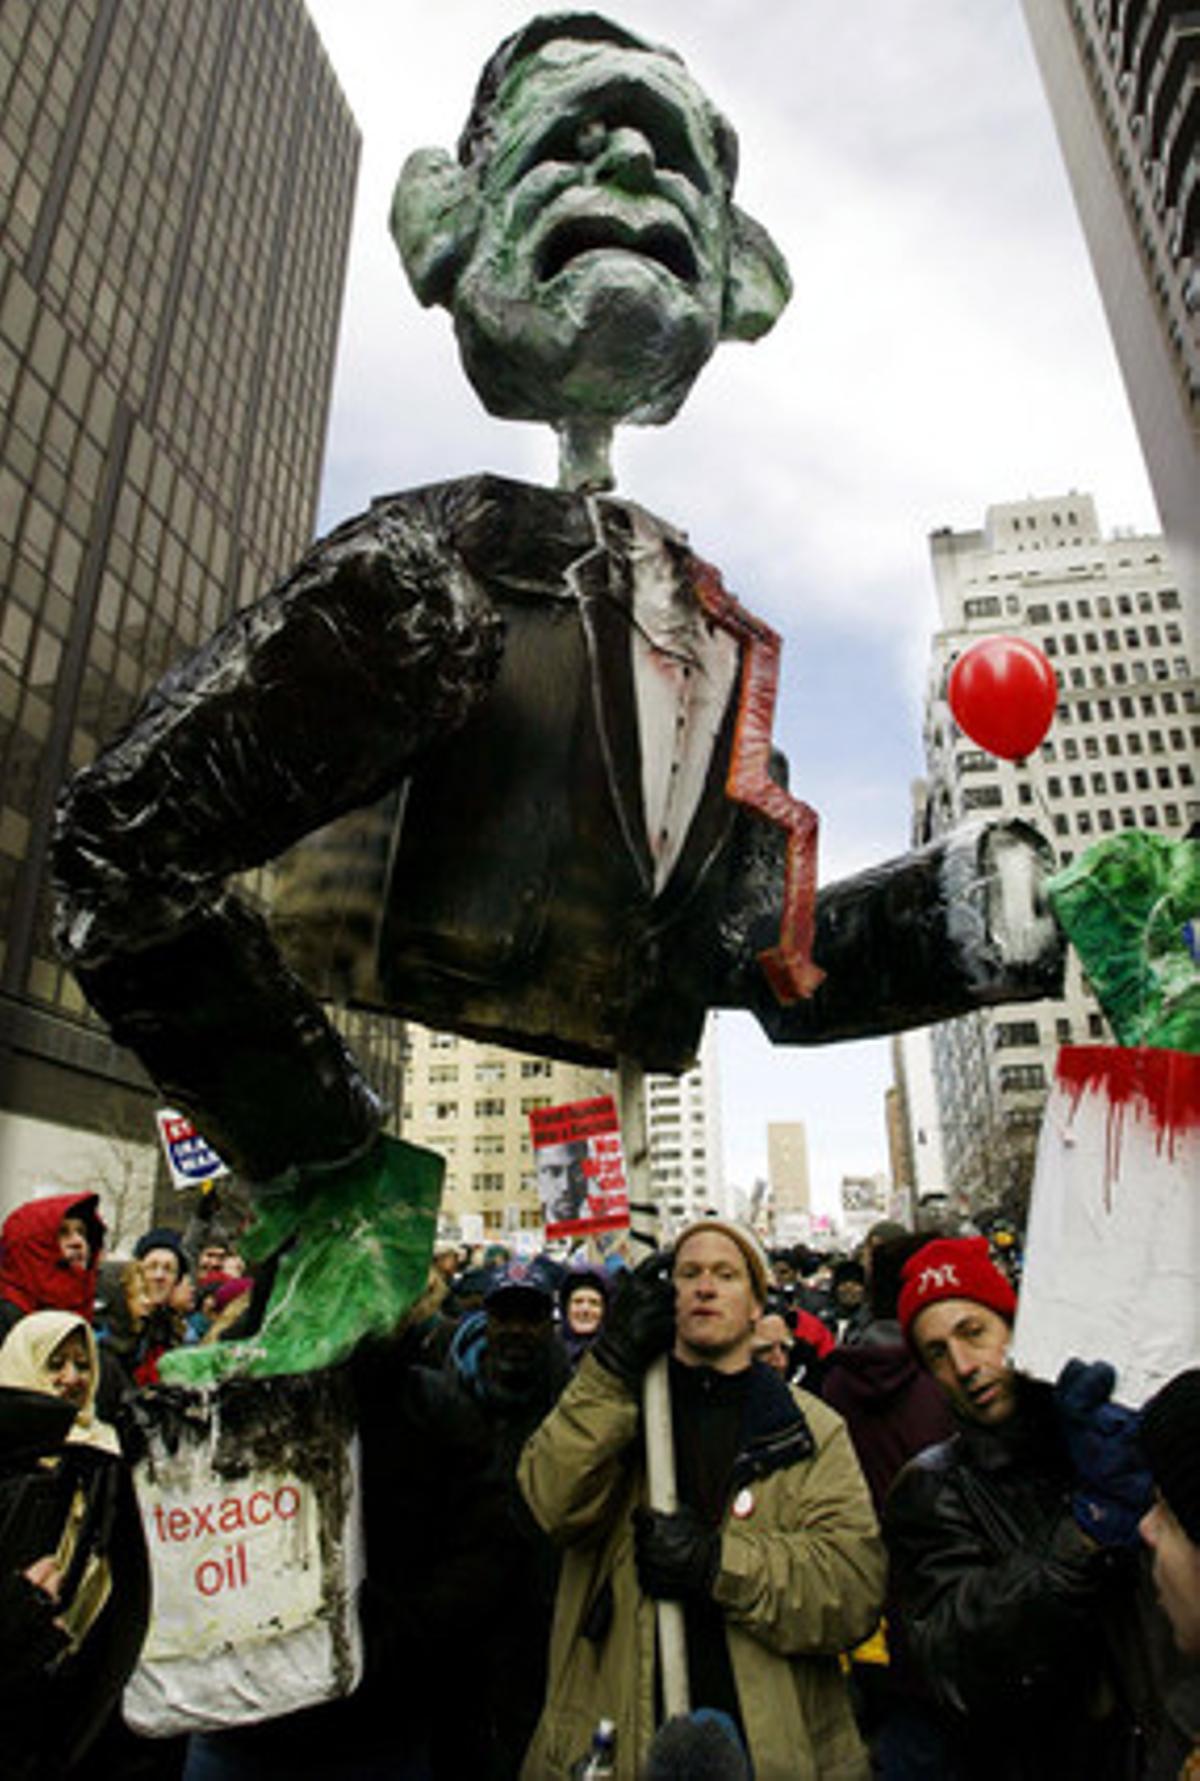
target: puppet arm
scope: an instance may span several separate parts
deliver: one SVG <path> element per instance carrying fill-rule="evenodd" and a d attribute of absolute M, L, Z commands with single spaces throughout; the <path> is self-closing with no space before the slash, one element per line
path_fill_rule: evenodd
<path fill-rule="evenodd" d="M 1036 830 L 1019 821 L 963 826 L 925 847 L 826 887 L 817 895 L 812 958 L 826 975 L 810 997 L 781 1002 L 758 964 L 758 954 L 777 933 L 783 868 L 779 841 L 767 832 L 755 838 L 742 885 L 750 885 L 757 912 L 736 937 L 741 953 L 738 1004 L 752 1008 L 773 1042 L 804 1044 L 874 1036 L 951 1018 L 977 1007 L 1054 996 L 1061 987 L 1064 941 L 1042 893 L 1052 851 Z"/>
<path fill-rule="evenodd" d="M 115 1038 L 133 1051 L 170 1101 L 190 1113 L 224 1158 L 253 1182 L 264 1183 L 291 1167 L 327 1164 L 356 1154 L 372 1141 L 380 1122 L 379 1103 L 316 1000 L 282 962 L 260 916 L 224 886 L 229 875 L 256 867 L 348 810 L 372 803 L 397 784 L 422 750 L 458 726 L 492 683 L 502 648 L 502 623 L 480 588 L 416 504 L 398 496 L 343 527 L 309 553 L 292 575 L 239 615 L 150 694 L 126 732 L 66 787 L 58 812 L 53 862 L 58 948 Z"/>

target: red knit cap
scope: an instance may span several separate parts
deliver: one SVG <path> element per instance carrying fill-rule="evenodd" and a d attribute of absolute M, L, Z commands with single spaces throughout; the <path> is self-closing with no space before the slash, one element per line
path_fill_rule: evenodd
<path fill-rule="evenodd" d="M 1011 1322 L 1016 1310 L 1016 1296 L 1011 1284 L 991 1260 L 987 1240 L 982 1237 L 933 1239 L 909 1258 L 903 1268 L 897 1315 L 906 1339 L 916 1316 L 928 1306 L 949 1299 L 967 1299 L 984 1305 Z"/>

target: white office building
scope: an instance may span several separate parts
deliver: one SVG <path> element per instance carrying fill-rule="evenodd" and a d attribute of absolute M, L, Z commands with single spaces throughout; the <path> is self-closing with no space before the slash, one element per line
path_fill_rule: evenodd
<path fill-rule="evenodd" d="M 696 1066 L 680 1076 L 650 1075 L 646 1077 L 646 1122 L 649 1157 L 651 1198 L 662 1208 L 666 1229 L 672 1229 L 709 1210 L 726 1211 L 719 1092 L 719 1015 L 709 1014 Z"/>
<path fill-rule="evenodd" d="M 978 531 L 936 531 L 930 542 L 942 626 L 933 640 L 925 713 L 926 782 L 920 789 L 918 827 L 935 835 L 973 816 L 1026 818 L 1050 838 L 1060 866 L 1107 834 L 1135 826 L 1181 836 L 1200 816 L 1200 688 L 1185 640 L 1191 614 L 1160 536 L 1102 535 L 1091 496 L 1073 494 L 992 505 Z M 947 1186 L 962 1208 L 1022 1203 L 1057 1045 L 1112 1039 L 1072 954 L 1061 999 L 983 1011 L 932 1029 L 932 1049 Z M 1020 636 L 1039 645 L 1054 665 L 1060 689 L 1055 720 L 1037 752 L 1019 763 L 1000 760 L 978 748 L 956 725 L 946 701 L 947 676 L 954 660 L 971 642 L 990 633 Z"/>

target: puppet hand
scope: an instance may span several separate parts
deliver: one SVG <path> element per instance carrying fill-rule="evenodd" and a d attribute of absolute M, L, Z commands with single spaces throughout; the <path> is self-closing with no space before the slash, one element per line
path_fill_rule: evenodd
<path fill-rule="evenodd" d="M 670 1277 L 670 1254 L 658 1251 L 625 1276 L 606 1321 L 592 1351 L 598 1361 L 636 1394 L 647 1366 L 672 1346 L 675 1333 L 675 1292 Z"/>
<path fill-rule="evenodd" d="M 635 1557 L 641 1591 L 656 1599 L 683 1599 L 689 1597 L 708 1597 L 720 1565 L 720 1532 L 704 1524 L 694 1510 L 684 1507 L 672 1514 L 640 1507 L 634 1511 Z"/>

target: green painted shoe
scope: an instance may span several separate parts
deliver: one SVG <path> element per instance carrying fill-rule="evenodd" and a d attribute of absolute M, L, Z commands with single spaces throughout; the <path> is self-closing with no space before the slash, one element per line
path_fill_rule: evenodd
<path fill-rule="evenodd" d="M 277 1272 L 260 1329 L 245 1339 L 172 1349 L 159 1362 L 163 1383 L 193 1386 L 213 1385 L 230 1376 L 257 1378 L 309 1372 L 334 1366 L 346 1359 L 363 1336 L 389 1333 L 424 1290 L 430 1266 L 445 1165 L 440 1155 L 382 1135 L 363 1156 L 330 1170 L 293 1172 L 270 1185 L 240 1246 L 250 1268 L 278 1256 Z"/>

